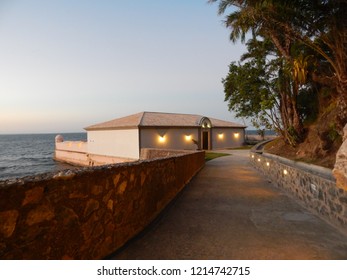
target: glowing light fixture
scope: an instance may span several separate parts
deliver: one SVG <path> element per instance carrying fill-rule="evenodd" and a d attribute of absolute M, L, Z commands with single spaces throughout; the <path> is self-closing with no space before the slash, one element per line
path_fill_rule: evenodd
<path fill-rule="evenodd" d="M 164 143 L 166 141 L 165 136 L 159 136 L 159 141 L 160 143 Z"/>
<path fill-rule="evenodd" d="M 262 161 L 260 160 L 262 159 L 258 158 L 258 162 Z"/>
<path fill-rule="evenodd" d="M 267 161 L 266 164 L 269 168 L 270 164 L 269 161 L 268 163 Z"/>
<path fill-rule="evenodd" d="M 234 133 L 234 137 L 237 138 L 239 138 L 240 134 L 238 133 Z"/>
<path fill-rule="evenodd" d="M 218 136 L 219 139 L 223 139 L 224 138 L 224 134 L 223 133 L 219 133 Z"/>
<path fill-rule="evenodd" d="M 288 172 L 285 168 L 283 171 L 284 175 L 287 175 L 288 173 Z"/>
<path fill-rule="evenodd" d="M 250 156 L 253 158 L 254 158 L 254 155 Z"/>
<path fill-rule="evenodd" d="M 192 140 L 192 136 L 190 135 L 185 135 L 185 140 L 187 141 L 191 141 Z"/>

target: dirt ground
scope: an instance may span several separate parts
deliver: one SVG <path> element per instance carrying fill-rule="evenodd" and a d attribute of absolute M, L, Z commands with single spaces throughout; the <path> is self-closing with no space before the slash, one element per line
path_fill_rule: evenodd
<path fill-rule="evenodd" d="M 265 146 L 265 150 L 266 152 L 290 159 L 300 161 L 325 167 L 333 169 L 336 159 L 336 154 L 338 149 L 341 144 L 339 143 L 334 143 L 326 149 L 322 149 L 322 143 L 318 140 L 316 136 L 312 134 L 308 136 L 305 142 L 295 147 L 293 147 L 285 143 L 282 138 L 279 137 Z"/>

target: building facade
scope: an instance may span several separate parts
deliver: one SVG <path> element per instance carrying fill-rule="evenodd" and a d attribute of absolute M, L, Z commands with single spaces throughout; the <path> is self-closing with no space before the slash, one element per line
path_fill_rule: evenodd
<path fill-rule="evenodd" d="M 137 160 L 141 158 L 141 150 L 146 149 L 187 150 L 197 150 L 201 149 L 206 150 L 231 148 L 242 146 L 244 142 L 245 132 L 245 126 L 232 122 L 220 120 L 199 115 L 150 112 L 142 112 L 136 114 L 89 126 L 84 129 L 87 131 L 87 141 L 85 149 L 89 158 L 94 157 L 103 157 L 111 159 L 118 159 L 119 162 Z M 63 148 L 63 144 L 57 144 L 56 149 Z"/>

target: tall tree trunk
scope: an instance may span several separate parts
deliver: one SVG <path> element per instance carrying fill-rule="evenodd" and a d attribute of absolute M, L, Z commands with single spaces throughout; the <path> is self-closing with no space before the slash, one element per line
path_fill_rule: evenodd
<path fill-rule="evenodd" d="M 337 128 L 338 132 L 342 137 L 343 135 L 343 129 L 344 127 L 347 123 L 347 84 L 345 81 L 344 83 L 340 83 L 337 87 L 337 94 L 338 92 L 337 101 Z"/>

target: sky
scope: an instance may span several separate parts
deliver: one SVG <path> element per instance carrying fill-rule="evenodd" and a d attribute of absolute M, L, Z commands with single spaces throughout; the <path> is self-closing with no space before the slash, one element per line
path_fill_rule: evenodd
<path fill-rule="evenodd" d="M 240 44 L 232 44 L 229 39 L 229 32 L 223 25 L 223 16 L 217 15 L 217 4 L 208 4 L 206 0 L 133 0 L 129 1 L 119 0 L 0 0 L 0 134 L 23 133 L 49 133 L 82 132 L 85 126 L 144 111 L 199 114 L 205 116 L 243 123 L 230 112 L 224 99 L 222 79 L 228 73 L 228 65 L 233 61 L 238 61 L 245 48 Z"/>

